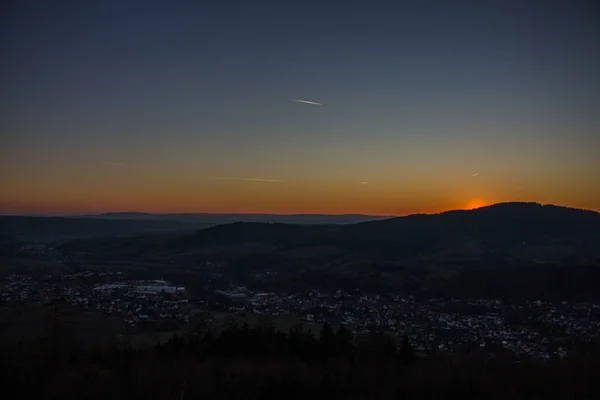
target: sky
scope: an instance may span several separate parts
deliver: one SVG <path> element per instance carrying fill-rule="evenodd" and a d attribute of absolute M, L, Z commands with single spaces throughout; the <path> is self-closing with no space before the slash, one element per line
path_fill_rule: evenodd
<path fill-rule="evenodd" d="M 104 0 L 6 0 L 0 8 L 0 214 L 72 214 L 117 211 L 251 213 L 303 213 L 400 215 L 472 207 L 506 201 L 531 201 L 600 210 L 600 8 L 591 0 L 526 0 L 262 1 Z"/>

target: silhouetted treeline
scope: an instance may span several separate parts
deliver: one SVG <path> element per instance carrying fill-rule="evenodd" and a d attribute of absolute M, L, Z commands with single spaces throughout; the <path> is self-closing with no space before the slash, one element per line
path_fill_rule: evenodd
<path fill-rule="evenodd" d="M 5 391 L 36 399 L 102 398 L 121 399 L 176 399 L 193 398 L 242 399 L 305 399 L 315 395 L 319 398 L 376 399 L 484 398 L 501 399 L 591 399 L 600 394 L 600 366 L 588 349 L 582 353 L 588 357 L 539 364 L 527 362 L 517 363 L 512 359 L 474 353 L 470 356 L 440 355 L 418 358 L 405 335 L 400 342 L 374 329 L 366 337 L 354 338 L 346 327 L 341 326 L 337 331 L 327 324 L 316 334 L 295 325 L 288 333 L 279 331 L 269 324 L 254 326 L 232 324 L 217 334 L 209 330 L 197 330 L 187 335 L 174 337 L 166 343 L 144 351 L 128 348 L 99 350 L 75 356 L 45 359 L 37 363 L 19 358 L 17 352 L 2 358 Z"/>
<path fill-rule="evenodd" d="M 175 336 L 166 343 L 156 347 L 157 354 L 172 357 L 183 353 L 192 355 L 200 360 L 225 359 L 267 360 L 272 359 L 291 359 L 312 363 L 333 360 L 344 360 L 351 362 L 373 359 L 382 360 L 400 360 L 407 365 L 415 361 L 415 353 L 407 337 L 399 347 L 393 338 L 374 329 L 369 337 L 359 340 L 354 338 L 348 328 L 342 325 L 335 331 L 326 323 L 317 337 L 309 330 L 304 330 L 301 325 L 296 325 L 287 333 L 275 329 L 274 325 L 266 324 L 250 327 L 247 323 L 240 325 L 233 323 L 216 336 L 211 330 L 200 333 L 196 333 L 184 336 Z"/>

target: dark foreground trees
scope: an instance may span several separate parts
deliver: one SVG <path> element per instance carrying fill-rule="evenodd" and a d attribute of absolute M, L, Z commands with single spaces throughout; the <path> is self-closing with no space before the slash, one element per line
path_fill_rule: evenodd
<path fill-rule="evenodd" d="M 58 398 L 113 399 L 296 399 L 319 398 L 362 399 L 482 398 L 504 399 L 553 398 L 585 399 L 597 397 L 600 383 L 599 365 L 588 358 L 537 365 L 532 363 L 513 364 L 513 360 L 487 360 L 483 357 L 442 356 L 418 358 L 406 336 L 399 343 L 376 330 L 364 338 L 353 338 L 349 330 L 342 326 L 335 332 L 329 325 L 316 335 L 296 325 L 287 333 L 278 331 L 270 324 L 254 326 L 232 324 L 221 332 L 197 331 L 190 335 L 174 337 L 168 342 L 147 350 L 109 349 L 83 354 L 75 359 L 66 357 L 59 363 L 51 364 L 20 359 L 16 353 L 2 357 L 4 390 L 29 398 L 44 399 Z"/>

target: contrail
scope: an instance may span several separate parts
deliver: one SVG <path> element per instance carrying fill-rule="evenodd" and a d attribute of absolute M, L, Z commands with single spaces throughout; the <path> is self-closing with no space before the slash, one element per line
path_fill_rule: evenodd
<path fill-rule="evenodd" d="M 249 178 L 229 177 L 211 177 L 208 179 L 215 180 L 233 180 L 248 181 L 265 182 L 269 182 L 276 183 L 283 182 L 283 180 L 270 179 L 254 178 Z"/>
<path fill-rule="evenodd" d="M 296 102 L 308 104 L 314 105 L 318 105 L 320 106 L 324 104 L 316 102 L 315 102 L 303 100 L 297 99 L 288 99 L 295 102 Z"/>

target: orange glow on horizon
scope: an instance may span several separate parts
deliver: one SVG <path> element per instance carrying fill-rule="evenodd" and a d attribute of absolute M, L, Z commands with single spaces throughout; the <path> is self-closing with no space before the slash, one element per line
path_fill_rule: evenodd
<path fill-rule="evenodd" d="M 471 210 L 498 203 L 510 201 L 533 201 L 543 204 L 553 204 L 593 210 L 600 210 L 595 204 L 553 202 L 549 199 L 521 198 L 505 198 L 498 196 L 484 200 L 480 198 L 473 198 L 467 202 L 454 200 L 451 195 L 442 194 L 436 198 L 426 193 L 418 193 L 402 198 L 401 193 L 380 191 L 372 193 L 365 193 L 337 190 L 318 192 L 297 190 L 284 193 L 271 192 L 265 195 L 255 192 L 207 193 L 203 196 L 196 196 L 193 192 L 186 198 L 179 193 L 138 196 L 126 192 L 119 198 L 98 195 L 95 199 L 84 196 L 73 196 L 69 198 L 38 198 L 6 200 L 0 201 L 0 215 L 69 215 L 92 214 L 111 212 L 142 212 L 156 214 L 202 213 L 213 214 L 324 214 L 328 215 L 355 214 L 391 216 L 402 216 L 414 214 L 431 214 L 460 209 Z"/>
<path fill-rule="evenodd" d="M 175 205 L 171 207 L 150 206 L 140 205 L 106 206 L 49 205 L 37 204 L 30 204 L 26 205 L 6 205 L 0 206 L 0 215 L 45 215 L 50 216 L 94 214 L 121 212 L 139 212 L 153 214 L 255 214 L 290 215 L 314 214 L 319 215 L 335 215 L 354 214 L 386 216 L 394 217 L 415 214 L 435 214 L 456 208 L 450 206 L 442 208 L 424 207 L 354 207 L 316 206 L 296 207 L 284 204 L 278 207 L 261 206 L 248 206 L 241 205 L 237 207 L 219 207 L 211 206 L 205 207 L 181 206 Z"/>
<path fill-rule="evenodd" d="M 488 204 L 484 201 L 480 199 L 472 199 L 472 200 L 468 202 L 468 203 L 465 207 L 466 210 L 471 210 L 487 206 Z"/>

